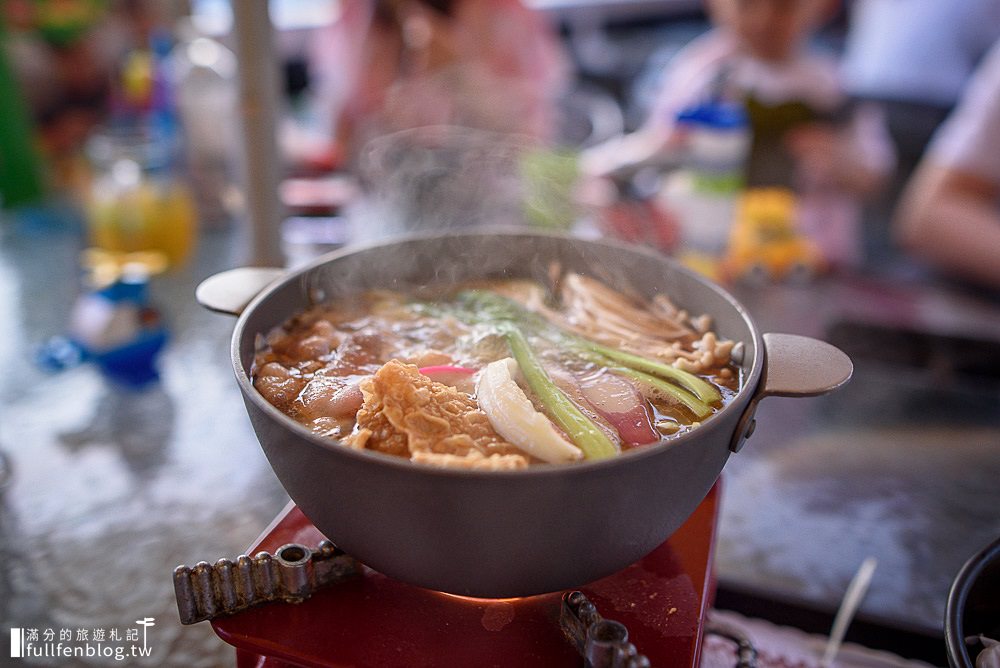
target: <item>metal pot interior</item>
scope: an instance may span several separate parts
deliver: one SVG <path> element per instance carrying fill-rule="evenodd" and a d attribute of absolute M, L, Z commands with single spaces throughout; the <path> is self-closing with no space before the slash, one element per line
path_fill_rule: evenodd
<path fill-rule="evenodd" d="M 447 285 L 475 279 L 526 278 L 545 281 L 553 263 L 599 279 L 614 288 L 647 297 L 666 292 L 676 304 L 697 315 L 704 313 L 711 315 L 718 335 L 745 344 L 741 365 L 743 379 L 740 392 L 721 413 L 743 410 L 759 382 L 763 363 L 761 336 L 744 308 L 723 289 L 666 257 L 651 251 L 614 242 L 581 240 L 560 235 L 499 230 L 432 236 L 419 236 L 327 254 L 265 290 L 246 308 L 235 328 L 232 353 L 238 380 L 244 392 L 256 404 L 300 435 L 319 443 L 325 442 L 268 404 L 252 387 L 251 368 L 260 336 L 283 324 L 289 317 L 313 305 L 376 288 L 406 291 L 423 286 Z M 375 457 L 390 458 L 384 454 L 364 452 Z M 697 435 L 698 429 L 680 438 Z"/>

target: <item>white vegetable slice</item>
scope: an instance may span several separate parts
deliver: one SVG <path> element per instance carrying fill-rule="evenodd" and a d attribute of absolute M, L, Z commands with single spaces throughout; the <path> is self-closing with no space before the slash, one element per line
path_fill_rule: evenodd
<path fill-rule="evenodd" d="M 582 459 L 582 451 L 563 437 L 545 415 L 537 411 L 514 379 L 519 367 L 513 358 L 506 358 L 488 364 L 481 373 L 476 389 L 479 406 L 487 416 L 495 431 L 506 440 L 525 452 L 548 463 L 559 463 Z"/>

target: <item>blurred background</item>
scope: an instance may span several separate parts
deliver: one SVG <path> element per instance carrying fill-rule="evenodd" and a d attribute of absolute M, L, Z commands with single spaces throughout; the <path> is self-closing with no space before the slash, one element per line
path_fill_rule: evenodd
<path fill-rule="evenodd" d="M 232 321 L 196 307 L 193 288 L 212 273 L 243 265 L 295 267 L 327 251 L 411 231 L 503 224 L 653 246 L 728 287 L 766 330 L 824 337 L 854 358 L 856 377 L 843 392 L 811 402 L 764 401 L 755 438 L 726 468 L 716 561 L 719 607 L 826 634 L 845 587 L 867 555 L 880 561 L 851 638 L 868 646 L 942 666 L 945 595 L 961 563 L 1000 534 L 1000 115 L 1000 0 L 273 0 L 267 7 L 221 0 L 6 0 L 0 8 L 0 453 L 0 621 L 22 628 L 112 626 L 155 615 L 159 648 L 147 665 L 230 666 L 233 654 L 205 625 L 182 629 L 176 621 L 170 573 L 175 565 L 240 554 L 288 501 L 254 441 L 227 358 Z"/>

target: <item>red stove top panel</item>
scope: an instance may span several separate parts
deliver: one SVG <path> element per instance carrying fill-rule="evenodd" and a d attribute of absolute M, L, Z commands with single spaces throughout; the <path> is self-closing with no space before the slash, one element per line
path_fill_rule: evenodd
<path fill-rule="evenodd" d="M 490 666 L 549 667 L 581 665 L 581 658 L 563 636 L 559 625 L 560 593 L 510 600 L 465 599 L 408 585 L 365 568 L 362 577 L 324 589 L 302 604 L 273 603 L 211 622 L 217 634 L 243 654 L 259 655 L 298 666 L 321 668 L 364 668 L 442 666 Z M 638 562 L 613 575 L 581 588 L 605 618 L 617 620 L 628 628 L 631 642 L 657 666 L 698 666 L 704 617 L 711 600 L 711 568 L 719 493 L 717 484 L 689 519 L 666 543 Z M 324 538 L 296 507 L 290 505 L 248 551 L 250 555 L 262 550 L 273 552 L 290 541 L 313 546 Z"/>

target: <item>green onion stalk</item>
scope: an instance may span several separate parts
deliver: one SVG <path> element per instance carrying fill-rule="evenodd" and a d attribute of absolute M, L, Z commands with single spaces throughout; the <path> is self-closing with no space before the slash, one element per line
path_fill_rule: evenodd
<path fill-rule="evenodd" d="M 720 404 L 722 397 L 717 388 L 698 376 L 667 364 L 605 346 L 559 328 L 542 316 L 503 296 L 484 290 L 468 290 L 459 294 L 459 301 L 475 322 L 510 323 L 525 327 L 541 337 L 568 348 L 579 357 L 592 363 L 607 367 L 611 371 L 636 381 L 642 386 L 672 397 L 701 420 L 713 412 L 712 406 Z"/>
<path fill-rule="evenodd" d="M 615 456 L 619 450 L 603 431 L 567 397 L 549 377 L 531 349 L 523 333 L 515 326 L 506 326 L 505 335 L 513 356 L 530 389 L 534 392 L 550 419 L 565 432 L 570 439 L 583 452 L 585 459 L 603 459 Z"/>

